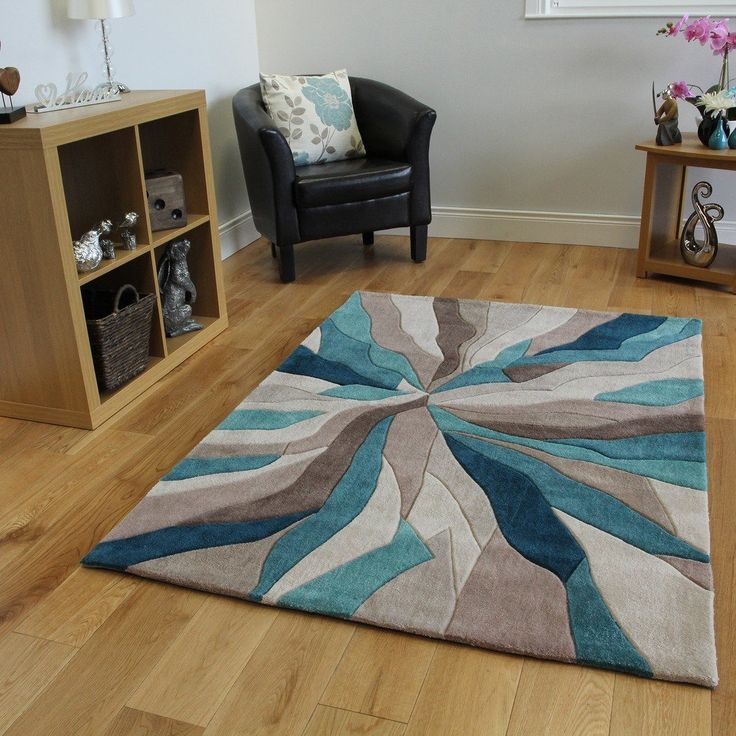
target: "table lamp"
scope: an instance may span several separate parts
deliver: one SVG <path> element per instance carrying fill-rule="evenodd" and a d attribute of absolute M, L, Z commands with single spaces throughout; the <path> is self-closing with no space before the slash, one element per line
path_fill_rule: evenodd
<path fill-rule="evenodd" d="M 113 51 L 109 39 L 108 19 L 132 16 L 135 12 L 133 0 L 68 0 L 67 13 L 68 17 L 74 19 L 80 19 L 99 20 L 102 34 L 102 45 L 104 56 L 104 68 L 107 80 L 106 85 L 113 92 L 130 92 L 129 87 L 114 80 L 115 73 L 111 63 L 111 58 Z"/>

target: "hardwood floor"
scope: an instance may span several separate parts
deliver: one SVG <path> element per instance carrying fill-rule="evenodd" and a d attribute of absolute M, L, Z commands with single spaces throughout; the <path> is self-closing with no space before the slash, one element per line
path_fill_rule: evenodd
<path fill-rule="evenodd" d="M 439 736 L 570 734 L 699 736 L 736 734 L 736 451 L 736 296 L 679 280 L 635 279 L 636 252 L 616 249 L 432 239 L 426 264 L 411 263 L 407 238 L 381 237 L 366 251 L 357 237 L 301 246 L 297 252 L 298 282 L 280 285 L 267 242 L 261 240 L 225 262 L 231 328 L 143 395 L 133 406 L 93 432 L 0 418 L 0 736 L 78 736 L 233 736 L 237 734 Z M 300 613 L 274 609 L 79 566 L 79 559 L 182 457 L 355 289 L 401 292 L 698 317 L 703 318 L 713 563 L 716 583 L 716 621 L 721 685 L 714 691 L 490 652 Z"/>

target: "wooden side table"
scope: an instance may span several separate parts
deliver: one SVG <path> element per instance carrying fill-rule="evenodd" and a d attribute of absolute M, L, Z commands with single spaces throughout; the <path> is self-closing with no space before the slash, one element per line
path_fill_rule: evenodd
<path fill-rule="evenodd" d="M 682 259 L 679 249 L 679 235 L 684 217 L 690 215 L 690 192 L 685 192 L 687 166 L 736 171 L 736 150 L 714 151 L 702 145 L 695 134 L 683 134 L 683 143 L 671 146 L 657 146 L 654 140 L 638 144 L 635 149 L 647 152 L 647 156 L 641 221 L 637 276 L 645 279 L 651 272 L 693 279 L 727 286 L 736 294 L 736 245 L 720 244 L 717 256 L 711 267 L 703 268 L 689 265 Z M 717 192 L 713 201 L 718 202 Z"/>

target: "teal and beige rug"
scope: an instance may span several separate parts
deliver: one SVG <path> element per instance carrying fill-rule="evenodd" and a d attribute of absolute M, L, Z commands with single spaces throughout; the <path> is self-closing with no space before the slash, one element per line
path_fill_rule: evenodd
<path fill-rule="evenodd" d="M 268 604 L 305 610 L 497 650 L 604 667 L 646 676 L 714 686 L 717 682 L 707 503 L 700 324 L 699 320 L 357 292 L 305 340 L 294 353 L 184 459 L 86 556 L 84 563 Z"/>

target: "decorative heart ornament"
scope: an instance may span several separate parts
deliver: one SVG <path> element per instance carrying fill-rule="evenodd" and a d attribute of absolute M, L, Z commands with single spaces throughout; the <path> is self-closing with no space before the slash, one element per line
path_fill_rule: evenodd
<path fill-rule="evenodd" d="M 35 91 L 36 98 L 41 105 L 47 107 L 52 105 L 56 101 L 57 95 L 57 88 L 55 84 L 51 83 L 47 84 L 40 84 L 36 86 Z"/>
<path fill-rule="evenodd" d="M 0 68 L 0 92 L 12 97 L 18 90 L 20 83 L 20 73 L 18 69 L 14 67 Z"/>

